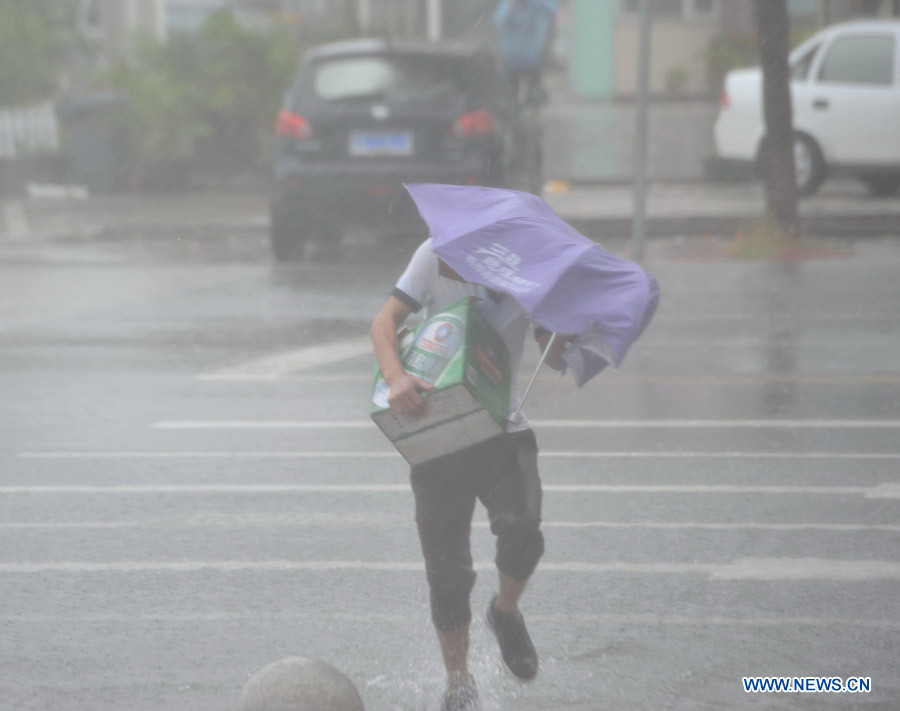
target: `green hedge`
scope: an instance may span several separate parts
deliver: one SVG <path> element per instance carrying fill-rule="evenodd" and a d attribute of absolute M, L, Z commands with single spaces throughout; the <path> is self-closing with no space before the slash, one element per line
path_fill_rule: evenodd
<path fill-rule="evenodd" d="M 199 35 L 173 34 L 165 44 L 151 37 L 138 37 L 130 58 L 119 63 L 110 74 L 111 83 L 125 99 L 119 117 L 128 132 L 131 155 L 137 160 L 151 162 L 191 159 L 201 146 L 211 144 L 235 157 L 234 165 L 260 165 L 266 159 L 277 112 L 285 92 L 297 70 L 299 59 L 298 46 L 288 29 L 253 30 L 240 25 L 228 11 L 211 15 Z"/>

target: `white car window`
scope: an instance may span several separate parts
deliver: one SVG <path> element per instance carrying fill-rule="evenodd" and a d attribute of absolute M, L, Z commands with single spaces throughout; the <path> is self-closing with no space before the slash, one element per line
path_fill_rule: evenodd
<path fill-rule="evenodd" d="M 894 38 L 890 36 L 869 35 L 865 36 L 847 36 L 836 39 L 829 48 L 819 71 L 819 80 L 823 82 L 876 85 L 892 85 L 894 80 L 893 74 L 894 54 Z"/>
<path fill-rule="evenodd" d="M 795 61 L 791 64 L 790 71 L 791 79 L 802 80 L 806 78 L 809 72 L 810 67 L 821 45 L 817 44 L 805 52 Z"/>

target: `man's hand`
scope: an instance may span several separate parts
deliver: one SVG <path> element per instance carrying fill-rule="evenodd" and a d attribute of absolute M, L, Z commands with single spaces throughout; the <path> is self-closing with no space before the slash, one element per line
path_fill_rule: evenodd
<path fill-rule="evenodd" d="M 574 335 L 558 334 L 550 349 L 544 362 L 551 368 L 558 371 L 563 369 L 564 363 L 561 356 L 567 344 L 575 339 Z M 542 353 L 546 350 L 552 335 L 550 332 L 546 332 L 537 337 L 538 345 Z"/>
<path fill-rule="evenodd" d="M 390 408 L 397 413 L 411 415 L 415 417 L 423 417 L 427 411 L 427 404 L 421 393 L 433 390 L 434 386 L 422 378 L 408 373 L 404 371 L 390 382 L 390 392 L 388 400 Z"/>

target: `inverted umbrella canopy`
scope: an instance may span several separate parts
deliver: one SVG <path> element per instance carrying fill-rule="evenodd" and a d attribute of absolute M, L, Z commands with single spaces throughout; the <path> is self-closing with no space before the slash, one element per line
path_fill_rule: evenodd
<path fill-rule="evenodd" d="M 588 239 L 556 215 L 543 199 L 527 193 L 494 188 L 429 184 L 407 184 L 407 188 L 430 231 L 435 253 L 464 279 L 513 296 L 540 327 L 576 338 L 562 355 L 580 387 L 610 363 L 618 367 L 630 347 L 650 321 L 659 302 L 658 282 L 637 264 L 617 256 Z"/>

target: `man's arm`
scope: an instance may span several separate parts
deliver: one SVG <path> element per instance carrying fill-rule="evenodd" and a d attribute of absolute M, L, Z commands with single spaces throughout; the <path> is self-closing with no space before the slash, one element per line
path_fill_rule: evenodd
<path fill-rule="evenodd" d="M 426 408 L 426 403 L 419 391 L 430 391 L 434 387 L 423 379 L 406 372 L 400 359 L 397 331 L 412 310 L 397 297 L 391 296 L 373 321 L 370 331 L 370 336 L 373 344 L 375 355 L 390 389 L 388 401 L 391 409 L 401 414 L 424 415 Z"/>

